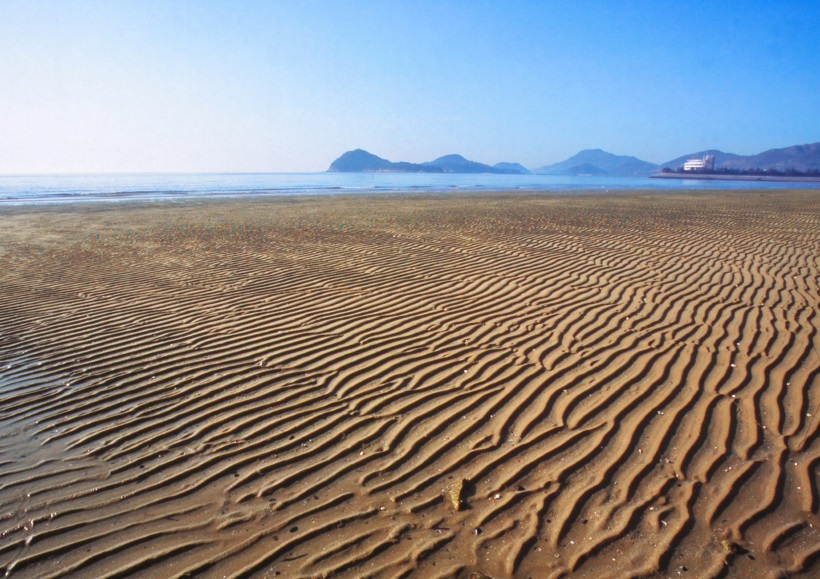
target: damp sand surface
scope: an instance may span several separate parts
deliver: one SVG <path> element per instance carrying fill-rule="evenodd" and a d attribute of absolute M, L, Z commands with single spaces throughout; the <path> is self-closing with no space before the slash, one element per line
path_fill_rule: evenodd
<path fill-rule="evenodd" d="M 820 311 L 820 191 L 762 191 L 551 196 L 518 193 L 271 199 L 5 208 L 0 211 L 0 572 L 12 577 L 615 577 L 648 576 L 810 577 L 820 575 L 820 418 Z"/>

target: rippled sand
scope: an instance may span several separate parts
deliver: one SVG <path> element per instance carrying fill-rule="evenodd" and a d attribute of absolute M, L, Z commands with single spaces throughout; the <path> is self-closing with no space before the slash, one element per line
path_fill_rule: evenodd
<path fill-rule="evenodd" d="M 214 577 L 491 577 L 762 576 L 820 574 L 820 418 L 820 312 L 820 191 L 564 196 L 511 195 L 297 198 L 155 204 L 0 209 L 0 571 L 15 577 L 209 576 Z"/>

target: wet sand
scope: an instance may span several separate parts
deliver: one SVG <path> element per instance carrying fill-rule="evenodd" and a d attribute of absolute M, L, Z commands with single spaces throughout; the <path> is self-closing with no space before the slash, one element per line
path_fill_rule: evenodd
<path fill-rule="evenodd" d="M 339 197 L 0 208 L 0 571 L 14 577 L 177 577 L 439 577 L 816 576 L 820 571 L 820 358 L 819 354 L 820 191 L 762 191 L 558 196 L 511 194 Z"/>

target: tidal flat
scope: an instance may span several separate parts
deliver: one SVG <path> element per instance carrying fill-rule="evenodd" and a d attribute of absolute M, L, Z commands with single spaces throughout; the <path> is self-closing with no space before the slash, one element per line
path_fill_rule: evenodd
<path fill-rule="evenodd" d="M 709 192 L 640 191 L 609 195 L 512 193 L 334 196 L 6 207 L 0 210 L 0 571 L 11 577 L 439 577 L 816 576 L 820 571 L 820 336 L 820 190 L 746 190 Z"/>

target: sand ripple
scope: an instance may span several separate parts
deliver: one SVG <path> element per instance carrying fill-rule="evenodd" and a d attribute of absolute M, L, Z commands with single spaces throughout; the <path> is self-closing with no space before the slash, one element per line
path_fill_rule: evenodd
<path fill-rule="evenodd" d="M 567 197 L 491 196 L 410 199 L 354 198 L 221 203 L 198 206 L 16 211 L 5 216 L 0 281 L 0 570 L 14 577 L 94 576 L 505 577 L 687 575 L 693 577 L 820 573 L 820 379 L 820 311 L 820 196 L 810 191 L 680 196 Z M 464 480 L 464 510 L 453 510 L 447 488 Z"/>

